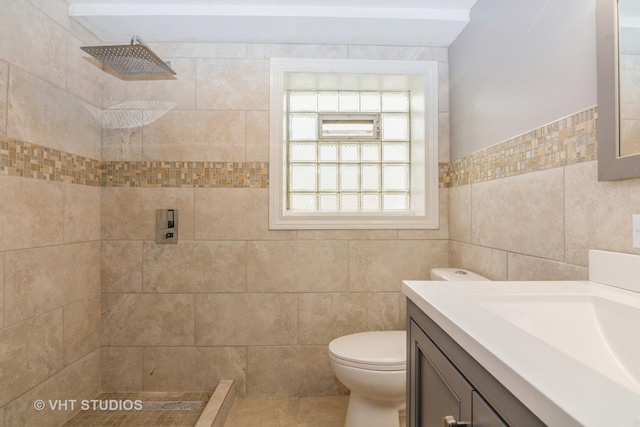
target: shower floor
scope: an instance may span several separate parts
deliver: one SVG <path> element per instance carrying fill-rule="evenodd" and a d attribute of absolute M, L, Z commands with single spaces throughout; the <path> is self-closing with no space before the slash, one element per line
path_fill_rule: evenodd
<path fill-rule="evenodd" d="M 134 392 L 130 393 L 103 393 L 94 399 L 103 403 L 102 410 L 96 402 L 96 409 L 82 410 L 62 426 L 64 427 L 81 427 L 98 426 L 127 427 L 131 426 L 150 427 L 193 427 L 204 410 L 211 393 L 207 392 Z M 107 407 L 111 401 L 111 405 L 126 405 L 130 407 L 132 402 L 143 401 L 141 410 L 113 409 Z"/>

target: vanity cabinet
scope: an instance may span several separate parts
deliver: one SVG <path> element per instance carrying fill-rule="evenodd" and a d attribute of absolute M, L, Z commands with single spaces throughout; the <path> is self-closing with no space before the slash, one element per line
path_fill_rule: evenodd
<path fill-rule="evenodd" d="M 542 422 L 486 370 L 467 353 L 431 319 L 409 300 L 407 300 L 408 324 L 408 340 L 407 423 L 408 427 L 472 426 L 477 427 L 524 427 L 545 426 Z"/>

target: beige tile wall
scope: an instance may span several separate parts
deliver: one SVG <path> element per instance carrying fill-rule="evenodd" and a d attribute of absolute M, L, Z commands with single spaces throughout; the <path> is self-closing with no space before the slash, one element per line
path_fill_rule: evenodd
<path fill-rule="evenodd" d="M 195 189 L 195 228 L 194 235 L 197 240 L 237 240 L 241 241 L 286 240 L 296 239 L 296 231 L 273 231 L 268 229 L 268 189 L 221 189 Z"/>
<path fill-rule="evenodd" d="M 76 411 L 35 411 L 33 404 L 36 399 L 91 399 L 100 392 L 100 337 L 101 327 L 100 304 L 100 188 L 70 184 L 75 179 L 83 180 L 60 154 L 100 159 L 102 90 L 102 73 L 84 60 L 78 46 L 93 42 L 93 37 L 68 21 L 66 1 L 3 0 L 0 19 L 0 114 L 0 137 L 2 146 L 0 188 L 0 349 L 0 425 L 5 427 L 24 426 L 59 426 Z M 17 150 L 12 138 L 24 140 Z"/>
<path fill-rule="evenodd" d="M 77 411 L 70 410 L 52 410 L 48 408 L 41 411 L 34 411 L 34 401 L 40 399 L 46 402 L 56 399 L 67 400 L 78 400 L 87 399 L 87 396 L 96 397 L 100 392 L 100 376 L 95 374 L 100 372 L 100 352 L 97 348 L 73 364 L 53 375 L 10 402 L 5 407 L 5 427 L 21 426 L 56 427 L 61 425 Z"/>
<path fill-rule="evenodd" d="M 8 326 L 70 304 L 93 295 L 99 294 L 100 264 L 95 262 L 100 250 L 100 242 L 92 242 L 19 250 L 7 252 L 5 256 L 6 263 L 5 272 L 5 322 Z"/>
<path fill-rule="evenodd" d="M 228 378 L 236 380 L 235 385 L 245 389 L 246 347 L 194 347 L 147 347 L 143 349 L 143 364 L 142 369 L 143 383 L 147 389 L 158 391 L 170 391 L 190 389 L 201 390 L 214 390 L 221 378 Z"/>
<path fill-rule="evenodd" d="M 63 184 L 24 179 L 15 177 L 1 176 L 2 184 L 0 188 L 0 200 L 11 200 L 11 203 L 0 203 L 0 215 L 4 218 L 11 218 L 11 222 L 4 222 L 3 227 L 3 232 L 0 236 L 0 250 L 6 250 L 62 244 L 64 239 L 64 189 Z"/>
<path fill-rule="evenodd" d="M 68 92 L 63 88 L 41 79 L 11 64 L 9 78 L 8 112 L 7 123 L 7 136 L 13 138 L 77 154 L 96 159 L 100 157 L 101 129 L 100 109 Z M 59 108 L 62 104 L 66 108 Z"/>
<path fill-rule="evenodd" d="M 474 185 L 471 199 L 471 209 L 473 213 L 472 228 L 472 241 L 480 245 L 520 253 L 524 253 L 557 260 L 564 259 L 564 214 L 563 169 L 557 168 L 547 172 L 537 172 L 508 178 L 508 185 L 502 180 L 488 181 Z"/>
<path fill-rule="evenodd" d="M 632 234 L 631 215 L 640 212 L 640 179 L 597 182 L 597 166 L 595 162 L 585 164 L 566 168 L 564 181 L 566 211 L 565 224 L 566 242 L 565 251 L 566 261 L 573 264 L 587 266 L 588 262 L 587 248 L 626 252 L 640 253 L 639 249 L 632 249 Z"/>
<path fill-rule="evenodd" d="M 441 195 L 443 226 L 439 231 L 386 230 L 330 231 L 271 231 L 268 227 L 268 186 L 249 188 L 198 188 L 197 184 L 166 188 L 156 185 L 152 188 L 123 188 L 108 186 L 102 189 L 102 236 L 103 386 L 104 390 L 161 389 L 191 390 L 214 384 L 216 379 L 236 379 L 240 395 L 320 395 L 346 392 L 334 377 L 328 363 L 327 346 L 332 339 L 347 333 L 378 329 L 390 330 L 404 327 L 404 303 L 400 294 L 401 280 L 427 278 L 430 268 L 448 264 L 447 189 Z M 150 45 L 164 59 L 173 61 L 179 74 L 176 81 L 145 82 L 129 88 L 109 76 L 105 76 L 104 108 L 141 100 L 176 103 L 173 109 L 141 129 L 107 130 L 103 135 L 103 161 L 129 162 L 132 167 L 142 161 L 269 162 L 269 58 L 273 56 L 295 57 L 436 60 L 440 66 L 440 122 L 448 121 L 447 49 L 300 45 L 167 43 Z M 153 228 L 156 208 L 179 208 L 179 245 L 156 245 Z M 440 161 L 448 162 L 448 148 L 442 147 Z M 448 141 L 448 126 L 442 126 L 442 140 Z M 137 109 L 143 118 L 149 112 Z"/>
<path fill-rule="evenodd" d="M 640 253 L 632 247 L 631 215 L 640 212 L 640 179 L 603 182 L 597 181 L 597 161 L 592 161 L 595 131 L 594 109 L 590 109 L 471 155 L 453 163 L 449 192 L 450 264 L 473 270 L 494 280 L 582 280 L 588 277 L 588 249 L 599 249 L 630 253 Z"/>
<path fill-rule="evenodd" d="M 7 104 L 8 88 L 9 66 L 5 61 L 0 60 L 0 137 L 6 136 L 7 128 Z"/>
<path fill-rule="evenodd" d="M 0 26 L 0 39 L 13 42 L 3 43 L 0 49 L 0 58 L 24 70 L 29 70 L 33 75 L 37 76 L 58 87 L 64 87 L 66 78 L 67 44 L 68 33 L 51 18 L 28 1 L 20 0 L 8 0 L 3 3 L 3 13 L 2 26 Z"/>
<path fill-rule="evenodd" d="M 345 394 L 346 390 L 334 377 L 329 362 L 326 345 L 320 346 L 252 346 L 247 348 L 247 390 L 249 394 L 254 395 L 304 396 Z"/>
<path fill-rule="evenodd" d="M 5 326 L 1 332 L 1 339 L 7 350 L 3 352 L 2 388 L 0 394 L 0 404 L 4 405 L 47 378 L 63 369 L 63 314 L 61 309 L 28 320 L 12 326 Z"/>
<path fill-rule="evenodd" d="M 5 263 L 4 261 L 5 257 L 4 253 L 0 252 L 0 331 L 4 326 L 4 271 Z"/>

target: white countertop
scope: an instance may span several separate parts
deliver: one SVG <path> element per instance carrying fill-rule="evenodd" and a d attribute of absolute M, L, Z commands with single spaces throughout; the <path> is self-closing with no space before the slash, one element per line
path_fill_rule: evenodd
<path fill-rule="evenodd" d="M 454 282 L 404 281 L 403 293 L 435 322 L 544 422 L 550 426 L 593 426 L 640 427 L 640 293 L 588 281 L 550 282 Z"/>

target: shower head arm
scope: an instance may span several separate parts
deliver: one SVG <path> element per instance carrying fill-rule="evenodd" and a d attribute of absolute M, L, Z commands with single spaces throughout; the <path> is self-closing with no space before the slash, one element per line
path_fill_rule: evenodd
<path fill-rule="evenodd" d="M 131 37 L 131 44 L 132 46 L 137 43 L 138 44 L 149 47 L 147 45 L 139 36 L 135 35 Z"/>

